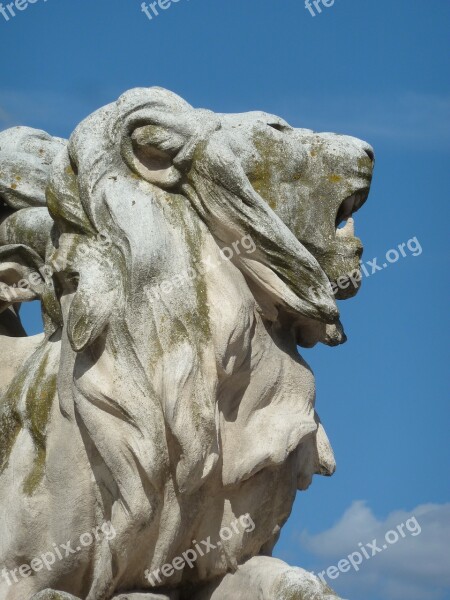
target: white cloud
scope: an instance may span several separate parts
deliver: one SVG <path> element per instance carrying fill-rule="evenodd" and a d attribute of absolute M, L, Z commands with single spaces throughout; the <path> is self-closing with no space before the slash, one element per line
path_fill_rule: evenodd
<path fill-rule="evenodd" d="M 36 90 L 0 90 L 0 130 L 17 125 L 23 125 L 43 129 L 53 135 L 68 137 L 81 120 L 108 102 L 116 99 L 117 95 L 109 90 L 96 90 L 90 95 L 79 90 L 73 93 Z"/>
<path fill-rule="evenodd" d="M 315 557 L 316 574 L 346 558 L 353 552 L 362 552 L 360 544 L 367 549 L 370 559 L 363 559 L 358 572 L 352 569 L 333 580 L 329 579 L 330 584 L 345 597 L 381 598 L 385 600 L 444 600 L 449 598 L 450 592 L 450 504 L 431 504 L 421 505 L 410 511 L 396 511 L 391 513 L 384 519 L 377 519 L 365 502 L 355 501 L 332 528 L 316 535 L 311 535 L 304 531 L 300 537 L 301 545 Z M 386 542 L 386 533 L 390 531 L 398 531 L 397 527 L 405 523 L 403 530 L 405 537 L 400 536 L 397 542 L 390 544 Z M 372 556 L 372 550 L 366 544 L 372 544 L 374 539 L 381 551 Z"/>
<path fill-rule="evenodd" d="M 3 109 L 1 105 L 0 106 L 0 129 L 8 127 L 13 125 L 14 121 L 10 114 L 5 110 Z"/>
<path fill-rule="evenodd" d="M 444 146 L 450 146 L 450 94 L 405 92 L 371 94 L 352 90 L 344 94 L 333 93 L 307 94 L 293 97 L 273 98 L 270 107 L 261 102 L 258 108 L 275 112 L 286 118 L 293 126 L 310 128 L 319 131 L 332 131 L 363 138 L 375 145 L 383 141 L 393 145 L 405 146 L 409 149 L 421 149 L 436 150 Z M 0 90 L 0 129 L 19 124 L 45 129 L 53 135 L 68 136 L 82 119 L 105 104 L 115 100 L 124 90 L 81 84 L 71 91 L 13 90 Z M 247 110 L 242 104 L 238 110 Z"/>
<path fill-rule="evenodd" d="M 295 126 L 311 128 L 320 131 L 328 130 L 365 138 L 370 142 L 387 141 L 392 144 L 407 146 L 412 149 L 434 149 L 438 147 L 450 145 L 450 122 L 448 118 L 450 111 L 450 96 L 446 94 L 421 93 L 409 92 L 369 94 L 352 92 L 344 95 L 340 94 L 307 95 L 286 101 L 286 110 L 283 115 Z"/>

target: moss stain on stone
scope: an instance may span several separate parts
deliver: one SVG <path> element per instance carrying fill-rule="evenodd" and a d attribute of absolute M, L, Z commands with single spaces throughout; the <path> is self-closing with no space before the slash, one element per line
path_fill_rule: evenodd
<path fill-rule="evenodd" d="M 52 406 L 56 393 L 56 373 L 48 373 L 48 351 L 38 359 L 38 363 L 25 364 L 8 388 L 2 400 L 0 411 L 0 474 L 7 468 L 10 456 L 19 433 L 24 428 L 28 429 L 32 438 L 35 449 L 35 457 L 29 474 L 24 481 L 23 490 L 28 496 L 32 495 L 42 480 L 45 471 L 46 451 L 46 432 Z M 18 404 L 25 393 L 25 410 L 21 411 Z"/>
<path fill-rule="evenodd" d="M 331 174 L 326 178 L 332 183 L 340 183 L 342 180 L 342 176 L 335 174 Z"/>
<path fill-rule="evenodd" d="M 7 468 L 10 455 L 17 437 L 22 427 L 22 420 L 17 408 L 17 403 L 24 386 L 26 378 L 26 373 L 23 369 L 15 378 L 11 384 L 2 400 L 2 405 L 0 408 L 0 474 Z"/>
<path fill-rule="evenodd" d="M 56 192 L 51 183 L 46 187 L 46 201 L 49 212 L 55 221 L 60 225 L 75 227 L 76 230 L 89 233 L 93 233 L 93 229 L 83 208 L 79 197 L 78 180 L 70 164 L 61 173 L 63 184 Z"/>
<path fill-rule="evenodd" d="M 364 157 L 358 158 L 358 168 L 363 171 L 367 170 L 371 172 L 372 168 L 372 160 L 368 157 L 370 156 L 368 156 Z"/>
<path fill-rule="evenodd" d="M 269 205 L 274 211 L 277 207 L 277 202 L 278 198 L 276 194 L 276 187 L 273 183 L 270 175 L 274 161 L 279 159 L 267 139 L 257 131 L 252 138 L 260 157 L 259 162 L 253 170 L 250 181 L 256 191 Z"/>
<path fill-rule="evenodd" d="M 48 373 L 48 353 L 40 363 L 36 371 L 34 378 L 33 386 L 27 390 L 26 399 L 26 424 L 29 430 L 33 440 L 36 452 L 32 469 L 25 481 L 23 487 L 24 492 L 28 495 L 32 495 L 39 485 L 42 480 L 45 471 L 46 451 L 46 432 L 53 401 L 56 395 L 57 385 L 57 377 L 56 373 Z"/>
<path fill-rule="evenodd" d="M 205 345 L 201 342 L 205 339 L 209 339 L 210 335 L 209 311 L 207 293 L 207 286 L 204 276 L 198 271 L 201 266 L 201 252 L 203 240 L 202 232 L 200 224 L 196 219 L 192 220 L 187 218 L 186 211 L 186 206 L 184 197 L 178 196 L 173 196 L 169 205 L 170 215 L 168 215 L 173 226 L 177 228 L 184 236 L 188 247 L 190 262 L 190 266 L 194 268 L 196 272 L 196 276 L 192 281 L 195 289 L 196 299 L 194 310 L 187 310 L 185 315 L 181 316 L 180 319 L 190 326 L 190 331 L 198 331 L 200 335 L 197 341 L 200 350 Z M 181 322 L 177 327 L 180 329 Z"/>

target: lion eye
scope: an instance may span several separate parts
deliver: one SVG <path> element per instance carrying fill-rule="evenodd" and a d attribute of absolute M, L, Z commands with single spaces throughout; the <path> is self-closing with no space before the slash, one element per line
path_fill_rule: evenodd
<path fill-rule="evenodd" d="M 288 128 L 285 126 L 281 124 L 277 123 L 268 123 L 268 126 L 280 132 L 286 131 Z"/>

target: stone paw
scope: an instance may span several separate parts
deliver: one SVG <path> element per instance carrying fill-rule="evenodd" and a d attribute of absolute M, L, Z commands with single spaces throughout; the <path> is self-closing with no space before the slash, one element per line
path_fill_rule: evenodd
<path fill-rule="evenodd" d="M 141 592 L 127 592 L 129 593 L 124 593 L 117 596 L 114 596 L 112 600 L 178 600 L 179 596 L 178 592 L 159 593 Z"/>
<path fill-rule="evenodd" d="M 317 577 L 310 573 L 299 568 L 292 568 L 286 571 L 275 580 L 268 596 L 272 600 L 340 600 L 336 594 L 327 586 L 322 583 Z"/>
<path fill-rule="evenodd" d="M 29 600 L 81 600 L 73 595 L 66 592 L 51 590 L 52 589 L 47 589 L 32 596 Z"/>
<path fill-rule="evenodd" d="M 282 561 L 274 558 L 258 556 L 251 559 L 239 567 L 234 573 L 230 573 L 217 582 L 211 582 L 187 600 L 340 600 L 328 586 L 324 585 L 316 576 L 300 568 L 291 567 Z"/>

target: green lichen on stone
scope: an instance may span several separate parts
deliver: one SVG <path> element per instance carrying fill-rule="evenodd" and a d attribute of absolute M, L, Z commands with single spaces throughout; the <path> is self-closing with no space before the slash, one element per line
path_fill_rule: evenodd
<path fill-rule="evenodd" d="M 276 209 L 278 201 L 277 191 L 277 187 L 272 180 L 271 173 L 277 171 L 277 167 L 281 168 L 282 164 L 277 165 L 276 163 L 283 163 L 279 155 L 273 151 L 273 141 L 268 139 L 259 132 L 255 132 L 253 136 L 253 141 L 259 155 L 259 161 L 252 170 L 250 181 L 255 190 L 269 205 L 272 209 Z"/>
<path fill-rule="evenodd" d="M 192 422 L 194 425 L 197 431 L 201 430 L 204 426 L 208 424 L 207 420 L 202 413 L 202 409 L 197 400 L 194 398 L 191 403 L 190 406 Z"/>
<path fill-rule="evenodd" d="M 25 421 L 33 440 L 36 454 L 31 471 L 24 483 L 23 490 L 28 495 L 32 495 L 42 480 L 45 471 L 46 451 L 46 431 L 54 398 L 56 397 L 57 379 L 56 373 L 48 373 L 48 354 L 46 354 L 40 363 L 33 379 L 33 386 L 27 390 L 26 399 L 26 410 Z"/>
<path fill-rule="evenodd" d="M 371 158 L 368 157 L 370 156 L 368 156 L 364 157 L 358 158 L 358 168 L 363 171 L 367 169 L 370 173 L 371 172 L 372 168 L 372 162 Z"/>
<path fill-rule="evenodd" d="M 33 386 L 27 391 L 26 400 L 26 417 L 29 428 L 35 443 L 41 445 L 45 445 L 45 435 L 53 398 L 56 393 L 56 374 L 47 375 L 48 361 L 48 355 L 46 355 L 40 364 L 35 374 Z"/>
<path fill-rule="evenodd" d="M 26 377 L 26 371 L 22 370 L 15 378 L 9 387 L 1 402 L 0 409 L 0 474 L 7 468 L 10 455 L 17 437 L 22 427 L 22 420 L 17 408 L 17 403 L 24 386 Z"/>
<path fill-rule="evenodd" d="M 69 224 L 78 231 L 92 233 L 94 230 L 82 206 L 79 193 L 77 177 L 69 163 L 61 175 L 62 179 L 62 184 L 56 191 L 51 183 L 46 187 L 46 201 L 48 209 L 53 219 L 59 224 L 64 226 Z"/>
<path fill-rule="evenodd" d="M 50 415 L 51 407 L 56 394 L 56 373 L 49 372 L 49 351 L 45 349 L 43 354 L 24 365 L 21 370 L 11 383 L 1 401 L 0 410 L 0 474 L 7 468 L 10 456 L 19 433 L 24 428 L 28 429 L 33 440 L 35 451 L 35 457 L 29 474 L 23 483 L 23 490 L 28 495 L 32 495 L 37 488 L 43 477 L 45 471 L 46 449 L 46 431 Z M 23 397 L 25 401 L 25 406 L 23 411 L 19 406 Z"/>
<path fill-rule="evenodd" d="M 331 174 L 329 175 L 328 176 L 328 180 L 332 183 L 339 183 L 343 180 L 342 176 L 335 174 Z"/>
<path fill-rule="evenodd" d="M 188 249 L 190 267 L 195 268 L 196 274 L 192 281 L 195 292 L 195 306 L 193 310 L 187 310 L 185 314 L 179 317 L 180 321 L 176 326 L 179 330 L 182 322 L 189 326 L 191 331 L 198 331 L 200 335 L 198 341 L 200 349 L 204 346 L 203 341 L 210 338 L 210 319 L 207 292 L 207 287 L 204 275 L 200 272 L 202 255 L 203 234 L 200 223 L 194 218 L 189 218 L 190 214 L 186 212 L 186 203 L 184 197 L 173 195 L 169 205 L 168 216 L 172 225 L 184 236 Z"/>

